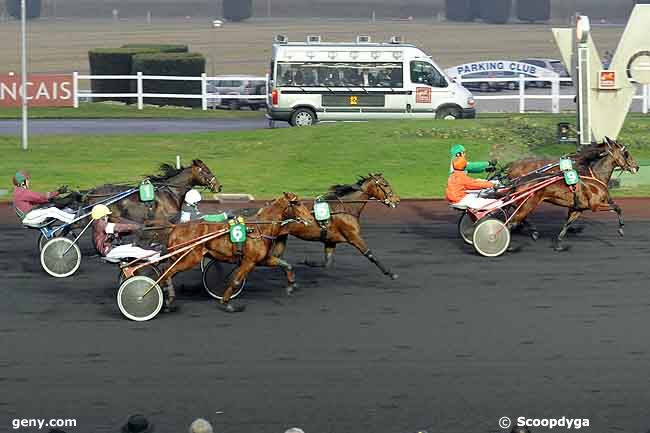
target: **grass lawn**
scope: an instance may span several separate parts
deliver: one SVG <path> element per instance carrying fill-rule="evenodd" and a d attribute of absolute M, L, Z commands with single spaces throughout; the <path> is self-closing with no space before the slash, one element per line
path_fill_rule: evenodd
<path fill-rule="evenodd" d="M 469 121 L 406 121 L 326 124 L 310 128 L 191 134 L 93 136 L 32 136 L 30 151 L 24 152 L 19 149 L 19 137 L 0 136 L 0 173 L 8 188 L 11 176 L 18 168 L 26 168 L 34 177 L 33 187 L 38 190 L 52 189 L 62 184 L 83 188 L 107 182 L 137 181 L 145 175 L 156 171 L 156 166 L 162 162 L 173 162 L 178 153 L 186 163 L 193 158 L 203 158 L 224 186 L 224 192 L 248 192 L 260 198 L 272 198 L 283 191 L 293 191 L 303 196 L 314 196 L 324 191 L 330 184 L 353 182 L 357 175 L 375 171 L 382 171 L 401 197 L 443 197 L 449 162 L 449 147 L 456 142 L 465 143 L 471 160 L 496 158 L 504 162 L 528 156 L 547 155 L 556 158 L 575 149 L 572 145 L 554 145 L 555 124 L 562 119 L 573 120 L 568 117 L 546 115 L 536 116 L 529 115 L 478 119 Z M 650 117 L 630 116 L 620 139 L 627 144 L 638 161 L 650 160 L 650 149 L 643 140 L 650 135 Z M 650 185 L 638 184 L 618 194 L 637 195 L 650 193 Z"/>
<path fill-rule="evenodd" d="M 106 103 L 82 103 L 79 108 L 57 107 L 34 107 L 29 109 L 29 118 L 34 119 L 56 119 L 65 118 L 76 119 L 113 118 L 194 118 L 198 119 L 207 118 L 215 118 L 222 119 L 263 117 L 264 113 L 260 111 L 239 110 L 235 111 L 223 110 L 215 110 L 187 109 L 175 107 L 164 108 L 156 107 L 145 107 L 139 111 L 135 105 L 121 105 Z M 19 119 L 21 115 L 21 109 L 17 107 L 0 107 L 0 119 Z"/>

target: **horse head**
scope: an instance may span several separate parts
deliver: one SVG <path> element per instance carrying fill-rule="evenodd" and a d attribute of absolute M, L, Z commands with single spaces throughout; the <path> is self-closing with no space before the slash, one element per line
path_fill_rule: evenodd
<path fill-rule="evenodd" d="M 361 189 L 371 197 L 380 201 L 389 207 L 394 208 L 399 204 L 400 200 L 399 196 L 395 194 L 389 182 L 384 178 L 382 173 L 369 173 L 367 177 L 362 177 L 360 180 Z"/>
<path fill-rule="evenodd" d="M 284 192 L 282 197 L 275 201 L 277 203 L 284 206 L 282 213 L 282 220 L 294 220 L 302 223 L 305 225 L 309 225 L 315 221 L 310 210 L 301 202 L 297 195 L 291 192 Z"/>
<path fill-rule="evenodd" d="M 605 137 L 604 143 L 606 147 L 606 152 L 611 155 L 618 167 L 623 170 L 635 174 L 639 171 L 639 165 L 627 149 L 625 145 L 623 145 L 615 140 L 610 139 L 609 137 Z"/>
<path fill-rule="evenodd" d="M 216 193 L 222 191 L 222 186 L 211 171 L 203 161 L 199 159 L 194 159 L 192 162 L 191 169 L 192 173 L 191 180 L 192 186 L 202 186 L 210 188 L 210 190 Z"/>

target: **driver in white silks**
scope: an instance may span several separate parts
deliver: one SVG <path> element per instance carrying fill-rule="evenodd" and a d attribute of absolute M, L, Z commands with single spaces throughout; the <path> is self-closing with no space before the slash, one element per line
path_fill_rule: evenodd
<path fill-rule="evenodd" d="M 201 200 L 201 195 L 198 191 L 194 189 L 190 189 L 186 194 L 184 200 L 181 210 L 180 219 L 180 223 L 183 223 L 200 219 L 202 218 L 202 214 L 198 208 L 198 204 Z"/>
<path fill-rule="evenodd" d="M 123 259 L 134 259 L 138 258 L 152 260 L 159 258 L 161 254 L 157 251 L 144 249 L 133 244 L 113 245 L 119 234 L 131 232 L 142 228 L 137 224 L 125 224 L 108 222 L 108 216 L 112 213 L 106 205 L 100 204 L 94 206 L 91 213 L 93 220 L 92 233 L 97 252 L 102 256 L 107 258 L 116 260 Z"/>

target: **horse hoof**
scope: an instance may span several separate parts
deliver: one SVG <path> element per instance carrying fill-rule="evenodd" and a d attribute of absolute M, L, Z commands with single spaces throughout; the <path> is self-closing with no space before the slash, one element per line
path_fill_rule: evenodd
<path fill-rule="evenodd" d="M 246 309 L 244 304 L 238 304 L 231 301 L 232 302 L 224 303 L 220 303 L 218 304 L 220 309 L 225 312 L 229 313 L 233 313 L 242 312 Z"/>
<path fill-rule="evenodd" d="M 618 230 L 618 234 L 622 237 L 624 236 L 624 230 L 623 228 L 619 228 Z"/>
<path fill-rule="evenodd" d="M 399 279 L 399 275 L 394 273 L 393 273 L 389 274 L 389 275 L 392 280 L 396 280 Z"/>
<path fill-rule="evenodd" d="M 539 232 L 535 231 L 533 231 L 530 236 L 533 241 L 537 241 L 539 238 L 540 237 Z"/>
<path fill-rule="evenodd" d="M 568 251 L 569 248 L 561 245 L 557 245 L 554 247 L 554 251 L 559 252 L 563 252 Z"/>
<path fill-rule="evenodd" d="M 286 294 L 289 296 L 293 295 L 295 292 L 299 290 L 298 284 L 294 283 L 285 288 Z"/>
<path fill-rule="evenodd" d="M 165 304 L 163 310 L 166 313 L 172 313 L 178 311 L 178 306 L 174 303 L 165 302 Z"/>

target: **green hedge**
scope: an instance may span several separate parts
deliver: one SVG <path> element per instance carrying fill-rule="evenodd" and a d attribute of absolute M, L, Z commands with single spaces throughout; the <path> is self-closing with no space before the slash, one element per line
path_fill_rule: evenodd
<path fill-rule="evenodd" d="M 205 72 L 205 59 L 202 54 L 194 53 L 147 53 L 134 56 L 132 68 L 133 73 L 141 72 L 145 75 L 179 76 L 198 77 Z M 201 94 L 201 81 L 144 80 L 144 93 Z M 183 99 L 145 98 L 145 103 L 159 105 L 170 105 L 196 107 L 201 107 L 201 99 Z"/>
<path fill-rule="evenodd" d="M 223 0 L 223 6 L 222 4 L 224 18 L 230 21 L 242 21 L 247 19 L 251 17 L 253 13 L 253 4 L 252 0 Z"/>
<path fill-rule="evenodd" d="M 41 16 L 42 2 L 41 0 L 26 0 L 26 18 L 29 19 L 39 18 Z M 6 8 L 7 14 L 19 20 L 21 19 L 21 0 L 6 0 Z"/>
<path fill-rule="evenodd" d="M 473 19 L 472 14 L 472 0 L 446 0 L 445 5 L 446 19 L 450 21 L 470 21 Z"/>
<path fill-rule="evenodd" d="M 512 4 L 512 0 L 481 0 L 481 17 L 485 22 L 495 24 L 504 24 L 508 22 L 511 14 Z"/>
<path fill-rule="evenodd" d="M 122 46 L 122 48 L 133 49 L 141 49 L 167 53 L 186 53 L 190 51 L 188 45 L 176 44 L 127 44 Z"/>
<path fill-rule="evenodd" d="M 89 51 L 90 75 L 131 75 L 133 57 L 138 54 L 149 53 L 156 53 L 157 51 L 153 49 L 133 48 L 108 48 Z M 132 80 L 109 80 L 93 79 L 91 82 L 91 88 L 93 93 L 130 93 L 132 88 L 131 83 Z M 105 98 L 92 98 L 95 102 L 108 100 L 119 101 L 129 103 L 133 102 L 132 98 L 109 97 Z"/>
<path fill-rule="evenodd" d="M 540 21 L 548 21 L 551 16 L 551 0 L 517 0 L 517 16 L 519 20 L 531 22 Z"/>

